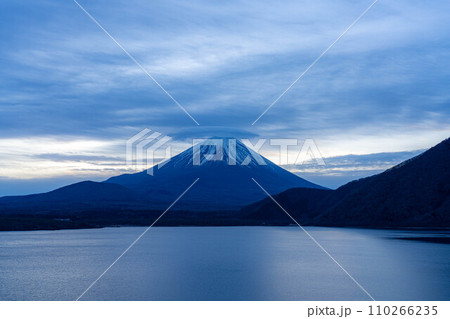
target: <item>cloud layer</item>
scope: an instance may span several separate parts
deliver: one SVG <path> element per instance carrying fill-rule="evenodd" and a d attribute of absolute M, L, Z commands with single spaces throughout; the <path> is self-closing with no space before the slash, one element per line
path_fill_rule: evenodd
<path fill-rule="evenodd" d="M 0 79 L 0 175 L 10 178 L 23 178 L 23 165 L 35 172 L 28 177 L 38 178 L 76 174 L 104 176 L 105 158 L 114 159 L 108 169 L 113 169 L 124 157 L 123 142 L 146 126 L 173 137 L 180 145 L 190 138 L 223 135 L 241 138 L 313 138 L 326 157 L 426 149 L 450 135 L 450 94 L 448 90 L 450 47 L 448 28 L 450 4 L 444 1 L 429 3 L 417 0 L 380 1 L 254 126 L 250 125 L 356 17 L 370 5 L 371 1 L 250 1 L 213 2 L 209 1 L 78 1 L 201 123 L 199 128 L 93 22 L 71 1 L 7 1 L 0 3 L 0 67 L 2 71 Z M 81 156 L 67 168 L 67 155 Z M 71 154 L 68 150 L 53 145 L 75 147 Z"/>

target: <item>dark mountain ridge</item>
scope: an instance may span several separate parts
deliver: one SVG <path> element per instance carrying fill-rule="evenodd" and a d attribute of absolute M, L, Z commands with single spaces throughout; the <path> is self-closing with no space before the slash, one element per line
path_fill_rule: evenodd
<path fill-rule="evenodd" d="M 446 139 L 427 151 L 380 174 L 351 182 L 333 191 L 318 191 L 299 188 L 288 190 L 274 196 L 289 212 L 305 224 L 311 225 L 332 226 L 387 227 L 439 227 L 450 226 L 450 139 Z M 246 207 L 242 209 L 243 214 L 255 218 L 259 216 L 265 216 L 267 222 L 277 219 L 276 213 L 285 214 L 268 198 L 260 202 Z"/>

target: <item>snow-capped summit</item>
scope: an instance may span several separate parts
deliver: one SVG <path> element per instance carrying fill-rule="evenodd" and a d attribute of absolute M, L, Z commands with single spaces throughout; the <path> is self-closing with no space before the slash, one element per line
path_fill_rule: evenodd
<path fill-rule="evenodd" d="M 218 137 L 212 137 L 214 138 L 204 139 L 192 147 L 168 160 L 160 166 L 182 167 L 212 165 L 238 165 L 247 166 L 270 165 L 275 165 L 244 144 L 244 143 L 237 139 L 228 137 L 224 138 Z"/>

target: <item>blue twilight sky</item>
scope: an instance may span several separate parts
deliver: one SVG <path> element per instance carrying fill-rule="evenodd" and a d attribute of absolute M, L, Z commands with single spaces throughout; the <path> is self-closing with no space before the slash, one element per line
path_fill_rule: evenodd
<path fill-rule="evenodd" d="M 128 1 L 79 0 L 80 4 L 176 98 L 198 122 L 198 126 L 146 75 L 123 52 L 72 0 L 31 1 L 2 0 L 0 6 L 0 196 L 43 191 L 84 179 L 100 180 L 129 170 L 125 164 L 125 140 L 147 127 L 173 137 L 173 144 L 180 150 L 190 146 L 190 138 L 225 135 L 240 138 L 313 138 L 328 164 L 324 167 L 286 167 L 300 175 L 329 187 L 336 187 L 352 179 L 377 173 L 432 146 L 450 135 L 450 1 L 381 0 L 294 86 L 254 126 L 250 124 L 373 2 L 364 0 L 272 1 Z M 276 161 L 271 151 L 262 149 L 262 154 Z"/>

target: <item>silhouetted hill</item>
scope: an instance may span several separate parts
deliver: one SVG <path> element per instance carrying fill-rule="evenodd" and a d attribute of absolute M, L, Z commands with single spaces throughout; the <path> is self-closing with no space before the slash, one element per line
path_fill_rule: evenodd
<path fill-rule="evenodd" d="M 304 223 L 311 224 L 317 216 L 317 212 L 319 212 L 326 207 L 327 200 L 334 191 L 330 190 L 301 188 L 293 188 L 273 196 L 274 199 L 281 204 L 284 209 L 289 213 L 300 223 Z M 280 208 L 271 198 L 267 197 L 262 200 L 247 206 L 241 209 L 242 214 L 244 219 L 251 220 L 260 221 L 261 224 L 291 224 L 293 222 Z"/>
<path fill-rule="evenodd" d="M 382 227 L 421 227 L 434 226 L 439 227 L 450 226 L 450 139 L 446 139 L 431 149 L 380 174 L 351 182 L 333 191 L 324 191 L 320 192 L 302 189 L 291 189 L 275 196 L 286 209 L 301 222 L 311 225 L 341 226 Z M 268 223 L 275 218 L 276 207 L 269 198 L 263 201 L 243 208 L 242 212 L 247 216 L 253 218 L 262 217 L 261 223 Z M 279 214 L 284 214 L 278 207 Z"/>
<path fill-rule="evenodd" d="M 140 201 L 140 196 L 131 190 L 123 186 L 115 184 L 108 184 L 89 181 L 85 181 L 70 185 L 45 193 L 20 196 L 8 196 L 0 198 L 0 212 L 7 212 L 11 210 L 19 210 L 23 212 L 38 212 L 39 210 L 50 211 L 57 209 L 69 212 L 80 207 L 102 207 L 107 208 L 115 205 Z"/>
<path fill-rule="evenodd" d="M 404 225 L 413 226 L 437 226 L 450 225 L 450 139 L 447 139 L 429 150 L 416 157 L 402 163 L 378 175 L 349 183 L 336 190 L 333 206 L 320 216 L 320 223 L 330 225 L 336 223 L 348 225 L 370 225 L 383 226 L 387 225 L 394 226 Z"/>

